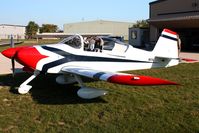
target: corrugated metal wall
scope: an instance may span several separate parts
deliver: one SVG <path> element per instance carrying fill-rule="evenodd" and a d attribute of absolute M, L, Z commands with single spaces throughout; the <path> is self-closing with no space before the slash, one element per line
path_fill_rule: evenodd
<path fill-rule="evenodd" d="M 124 39 L 127 40 L 128 40 L 128 31 L 129 27 L 132 27 L 133 23 L 124 22 L 106 21 L 100 20 L 98 21 L 94 21 L 82 22 L 76 23 L 64 24 L 64 33 L 96 33 L 110 33 L 115 36 L 124 36 Z"/>

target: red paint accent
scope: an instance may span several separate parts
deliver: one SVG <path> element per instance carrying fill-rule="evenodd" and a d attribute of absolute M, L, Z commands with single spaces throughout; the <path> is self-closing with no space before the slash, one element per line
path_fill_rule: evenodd
<path fill-rule="evenodd" d="M 38 50 L 34 47 L 26 47 L 28 48 L 24 48 L 20 50 L 16 53 L 16 57 L 15 57 L 17 61 L 23 65 L 32 69 L 36 69 L 36 64 L 37 66 L 38 61 L 44 58 L 49 57 L 41 54 L 40 54 Z"/>
<path fill-rule="evenodd" d="M 112 76 L 109 78 L 108 79 L 109 82 L 114 83 L 129 85 L 143 86 L 156 85 L 178 85 L 178 84 L 174 82 L 161 79 L 148 76 L 142 76 L 126 75 L 116 75 Z"/>
<path fill-rule="evenodd" d="M 17 47 L 15 48 L 9 48 L 1 52 L 2 54 L 8 58 L 10 58 L 14 57 L 14 56 L 18 50 L 19 51 L 21 49 L 26 48 L 24 47 Z"/>
<path fill-rule="evenodd" d="M 186 58 L 183 58 L 181 59 L 187 62 L 197 62 L 198 60 Z"/>
<path fill-rule="evenodd" d="M 164 29 L 163 31 L 174 35 L 177 35 L 177 33 L 168 29 Z"/>

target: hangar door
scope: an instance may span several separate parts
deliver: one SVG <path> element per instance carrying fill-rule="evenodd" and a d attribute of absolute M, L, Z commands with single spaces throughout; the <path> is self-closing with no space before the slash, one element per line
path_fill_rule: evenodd
<path fill-rule="evenodd" d="M 161 19 L 149 20 L 149 23 L 154 26 L 154 27 L 158 29 L 159 33 L 161 33 L 161 32 L 164 28 L 168 28 L 178 33 L 180 36 L 182 44 L 182 49 L 185 50 L 193 50 L 199 52 L 199 15 L 195 16 L 185 17 L 178 17 L 170 19 Z"/>
<path fill-rule="evenodd" d="M 182 50 L 186 50 L 197 51 L 199 52 L 199 28 L 184 28 L 180 29 L 174 29 L 179 35 L 181 39 L 182 45 Z"/>

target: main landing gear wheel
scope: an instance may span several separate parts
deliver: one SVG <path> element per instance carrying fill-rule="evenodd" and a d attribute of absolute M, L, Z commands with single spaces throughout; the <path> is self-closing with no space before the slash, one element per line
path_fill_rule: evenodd
<path fill-rule="evenodd" d="M 98 89 L 86 87 L 85 86 L 80 76 L 78 75 L 74 74 L 74 76 L 76 80 L 79 84 L 81 88 L 77 91 L 77 94 L 80 98 L 85 99 L 92 99 L 102 96 L 106 95 L 108 92 L 102 89 Z"/>

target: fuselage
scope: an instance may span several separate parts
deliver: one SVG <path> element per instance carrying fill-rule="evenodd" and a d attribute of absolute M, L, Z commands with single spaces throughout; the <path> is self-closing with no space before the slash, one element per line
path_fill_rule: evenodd
<path fill-rule="evenodd" d="M 125 71 L 129 70 L 146 69 L 151 68 L 154 62 L 154 61 L 149 59 L 154 58 L 150 54 L 150 52 L 146 51 L 146 52 L 141 50 L 138 52 L 131 47 L 129 47 L 127 51 L 121 54 L 122 53 L 116 53 L 108 51 L 97 52 L 85 51 L 81 49 L 76 49 L 67 45 L 61 44 L 57 44 L 55 45 L 35 46 L 36 49 L 43 55 L 48 56 L 45 58 L 41 59 L 38 63 L 36 67 L 37 70 L 46 72 L 51 73 L 59 73 L 59 71 L 62 67 L 69 66 L 79 66 L 87 68 L 91 68 L 97 70 L 110 71 L 114 72 L 119 71 Z M 140 56 L 145 55 L 148 54 L 147 58 L 144 58 Z M 139 53 L 139 55 L 137 54 L 135 53 Z M 132 56 L 135 55 L 137 56 Z"/>
<path fill-rule="evenodd" d="M 22 54 L 21 54 L 19 58 L 23 60 L 18 62 L 22 63 L 24 65 L 37 70 L 41 71 L 45 73 L 59 73 L 63 67 L 70 66 L 77 66 L 99 70 L 114 72 L 123 71 L 133 70 L 146 69 L 161 67 L 162 67 L 166 64 L 155 61 L 154 56 L 151 52 L 138 49 L 134 48 L 130 46 L 128 48 L 125 52 L 121 54 L 121 53 L 107 51 L 97 52 L 85 51 L 81 49 L 76 49 L 67 45 L 61 44 L 54 44 L 50 45 L 36 46 L 32 47 L 38 51 L 39 52 L 33 52 L 38 54 L 28 54 L 30 55 L 26 54 L 32 52 L 27 49 L 32 49 L 32 48 L 24 49 L 23 50 L 26 51 L 24 55 Z M 24 53 L 21 49 L 20 53 Z M 30 60 L 34 58 L 34 61 Z M 22 59 L 22 58 L 26 58 L 27 59 Z M 35 62 L 37 63 L 32 63 Z"/>

